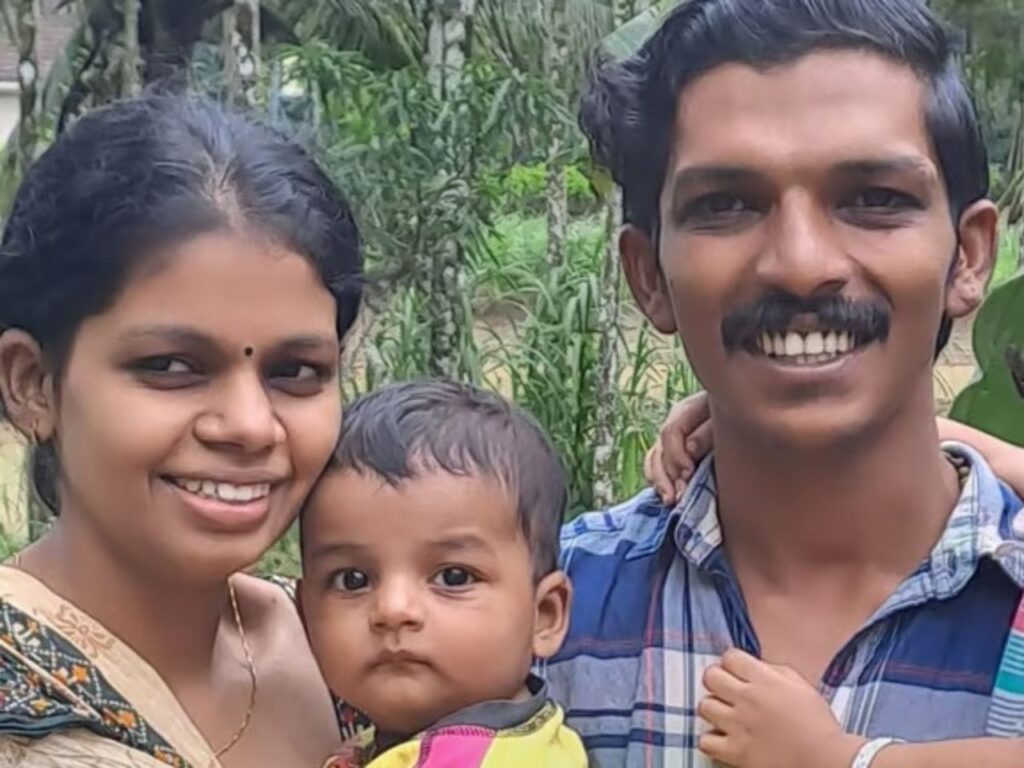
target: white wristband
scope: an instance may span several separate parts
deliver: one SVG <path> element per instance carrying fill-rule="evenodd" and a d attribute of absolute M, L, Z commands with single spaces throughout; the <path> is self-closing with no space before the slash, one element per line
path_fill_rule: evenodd
<path fill-rule="evenodd" d="M 851 764 L 851 768 L 870 768 L 876 757 L 882 750 L 891 745 L 898 743 L 902 743 L 899 739 L 891 738 L 877 738 L 867 743 L 858 751 Z"/>

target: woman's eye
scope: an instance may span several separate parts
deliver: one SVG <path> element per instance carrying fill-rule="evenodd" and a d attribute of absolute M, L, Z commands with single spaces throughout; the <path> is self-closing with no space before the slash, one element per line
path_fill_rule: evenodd
<path fill-rule="evenodd" d="M 278 365 L 274 367 L 272 374 L 274 378 L 295 381 L 302 381 L 320 378 L 320 372 L 317 368 L 311 365 L 296 361 Z"/>
<path fill-rule="evenodd" d="M 331 372 L 325 367 L 299 361 L 287 361 L 274 365 L 268 372 L 270 383 L 277 389 L 292 396 L 299 397 L 313 396 L 323 391 L 325 383 L 331 378 Z"/>
<path fill-rule="evenodd" d="M 186 374 L 195 373 L 194 367 L 183 359 L 171 356 L 156 356 L 138 361 L 135 365 L 137 370 L 148 373 L 167 374 Z"/>
<path fill-rule="evenodd" d="M 469 586 L 477 581 L 476 577 L 467 570 L 459 567 L 448 567 L 441 570 L 434 578 L 435 585 L 447 588 L 460 588 Z"/>
<path fill-rule="evenodd" d="M 346 569 L 336 574 L 333 578 L 333 585 L 335 589 L 344 592 L 357 592 L 366 589 L 369 585 L 369 576 L 364 572 L 357 569 Z"/>

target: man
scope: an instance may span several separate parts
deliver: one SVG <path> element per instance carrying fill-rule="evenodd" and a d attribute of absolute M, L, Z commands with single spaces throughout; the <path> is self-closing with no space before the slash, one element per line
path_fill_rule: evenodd
<path fill-rule="evenodd" d="M 921 0 L 692 0 L 681 5 L 633 58 L 599 68 L 584 97 L 582 123 L 596 154 L 623 189 L 626 225 L 619 244 L 627 277 L 641 309 L 662 333 L 678 333 L 712 404 L 715 456 L 697 472 L 680 504 L 668 513 L 650 492 L 608 513 L 586 516 L 566 529 L 564 561 L 577 590 L 569 640 L 546 674 L 597 766 L 710 766 L 697 747 L 703 671 L 734 646 L 796 671 L 827 697 L 844 729 L 867 739 L 854 764 L 867 766 L 889 737 L 915 742 L 1024 734 L 1010 699 L 997 700 L 992 691 L 1024 580 L 1024 532 L 1017 499 L 971 449 L 941 452 L 933 414 L 932 363 L 954 319 L 969 314 L 982 299 L 995 254 L 997 211 L 989 200 L 986 152 L 948 33 Z M 1004 766 L 1006 751 L 978 741 L 976 754 Z"/>

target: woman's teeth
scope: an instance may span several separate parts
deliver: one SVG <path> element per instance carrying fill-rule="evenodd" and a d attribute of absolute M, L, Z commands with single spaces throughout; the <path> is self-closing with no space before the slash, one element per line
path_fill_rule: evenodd
<path fill-rule="evenodd" d="M 247 485 L 237 485 L 229 483 L 193 479 L 174 478 L 170 479 L 175 485 L 192 494 L 229 503 L 246 503 L 263 498 L 269 495 L 271 487 L 269 483 L 263 483 Z"/>
<path fill-rule="evenodd" d="M 848 332 L 831 332 L 825 333 L 818 331 L 803 333 L 790 331 L 784 334 L 778 333 L 772 334 L 764 333 L 757 339 L 757 348 L 760 353 L 783 362 L 801 365 L 815 365 L 835 360 L 858 346 L 856 338 Z"/>

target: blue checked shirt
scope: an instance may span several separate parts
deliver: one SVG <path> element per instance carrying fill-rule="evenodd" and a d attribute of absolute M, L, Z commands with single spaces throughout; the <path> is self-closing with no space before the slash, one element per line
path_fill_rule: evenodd
<path fill-rule="evenodd" d="M 735 577 L 725 557 L 716 506 L 716 488 L 710 462 L 704 462 L 677 508 L 668 512 L 650 491 L 613 510 L 586 515 L 567 525 L 563 532 L 563 565 L 576 585 L 571 628 L 561 653 L 544 667 L 553 698 L 565 706 L 569 725 L 582 736 L 594 768 L 711 768 L 712 763 L 697 750 L 696 741 L 703 728 L 694 711 L 703 694 L 702 672 L 732 646 L 759 655 L 759 645 Z M 870 737 L 891 736 L 917 742 L 994 735 L 1024 735 L 1024 699 L 992 690 L 1006 651 L 1010 626 L 1021 599 L 1024 582 L 1024 520 L 1020 501 L 995 476 L 980 456 L 964 446 L 947 448 L 968 460 L 972 470 L 946 530 L 929 559 L 905 581 L 830 665 L 821 688 L 846 731 Z"/>

